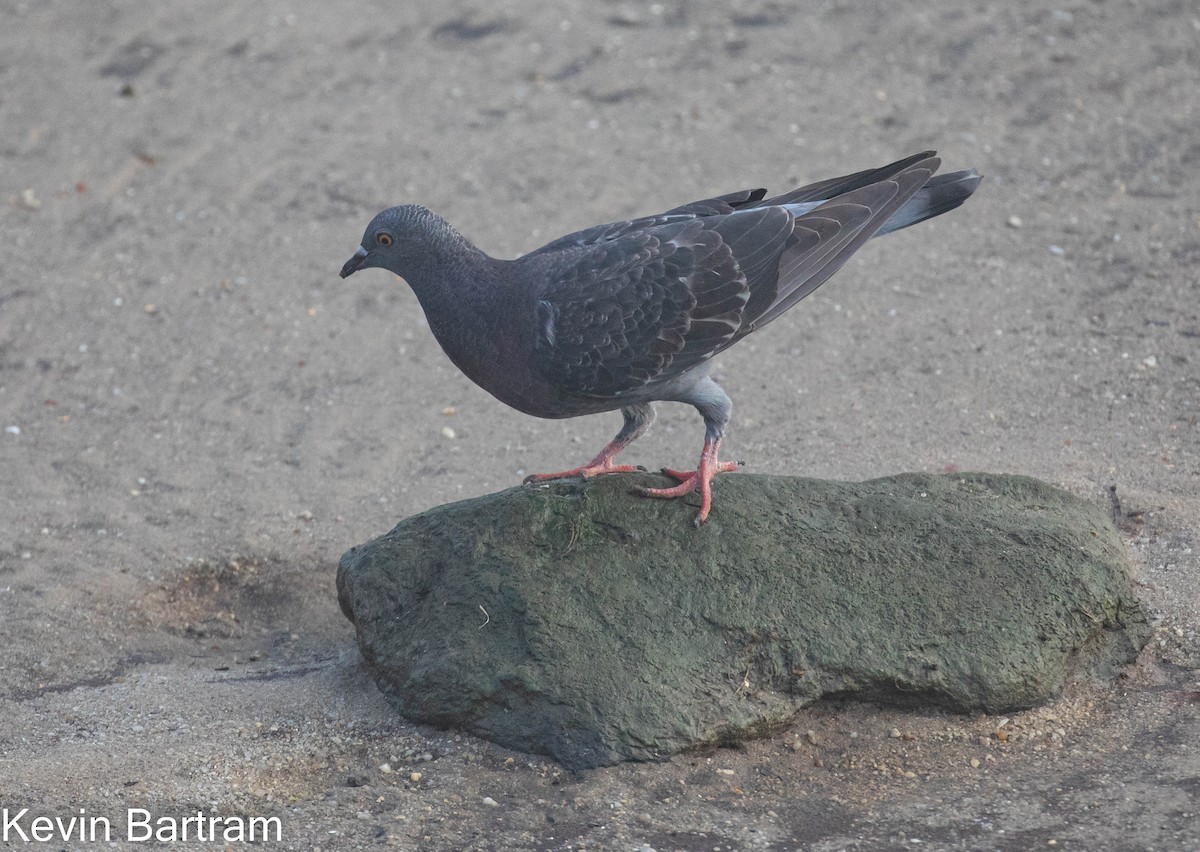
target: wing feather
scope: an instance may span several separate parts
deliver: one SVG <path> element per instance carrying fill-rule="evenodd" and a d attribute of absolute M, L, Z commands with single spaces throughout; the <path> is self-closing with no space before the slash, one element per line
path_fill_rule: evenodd
<path fill-rule="evenodd" d="M 979 182 L 973 172 L 954 173 L 952 180 L 930 181 L 940 162 L 930 151 L 886 166 L 824 181 L 765 200 L 765 190 L 748 190 L 688 204 L 655 216 L 602 225 L 560 238 L 519 260 L 538 266 L 545 287 L 535 295 L 536 343 L 532 366 L 550 386 L 567 395 L 617 399 L 678 376 L 775 318 L 824 283 L 868 239 L 890 223 L 899 228 L 959 204 Z M 930 187 L 908 207 L 903 206 L 925 187 Z"/>
<path fill-rule="evenodd" d="M 765 284 L 772 286 L 779 259 L 791 238 L 793 217 L 784 207 L 769 207 L 720 216 L 688 218 L 650 226 L 570 253 L 569 263 L 545 276 L 552 282 L 538 297 L 539 334 L 534 355 L 535 368 L 556 386 L 569 393 L 600 397 L 618 396 L 673 377 L 702 362 L 732 342 L 743 325 L 751 293 Z"/>

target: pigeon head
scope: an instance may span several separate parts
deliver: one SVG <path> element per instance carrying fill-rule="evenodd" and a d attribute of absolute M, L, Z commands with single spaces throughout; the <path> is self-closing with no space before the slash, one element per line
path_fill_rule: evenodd
<path fill-rule="evenodd" d="M 359 248 L 341 269 L 340 275 L 343 279 L 363 268 L 378 267 L 387 269 L 402 277 L 408 277 L 404 274 L 425 260 L 446 232 L 454 233 L 448 224 L 426 208 L 418 205 L 400 205 L 380 212 L 368 225 Z"/>

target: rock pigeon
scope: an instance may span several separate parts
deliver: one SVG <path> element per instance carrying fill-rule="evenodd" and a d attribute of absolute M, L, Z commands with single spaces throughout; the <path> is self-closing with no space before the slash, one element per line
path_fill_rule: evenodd
<path fill-rule="evenodd" d="M 541 418 L 564 418 L 620 409 L 625 421 L 617 436 L 587 464 L 565 471 L 528 477 L 525 482 L 636 470 L 613 459 L 653 423 L 652 401 L 672 401 L 693 404 L 706 424 L 703 448 L 695 471 L 663 470 L 679 483 L 673 487 L 637 489 L 644 496 L 666 498 L 701 492 L 697 526 L 709 517 L 713 476 L 737 467 L 717 456 L 731 413 L 731 400 L 708 375 L 711 358 L 782 314 L 826 281 L 869 238 L 898 230 L 960 206 L 982 180 L 973 169 L 933 177 L 940 163 L 934 152 L 923 152 L 883 167 L 822 181 L 767 199 L 765 189 L 747 190 L 687 204 L 657 215 L 593 227 L 555 240 L 515 260 L 494 259 L 477 248 L 440 217 L 422 206 L 407 204 L 386 209 L 372 219 L 356 252 L 342 267 L 341 278 L 367 267 L 382 267 L 403 278 L 415 292 L 433 333 L 448 356 L 469 378 L 510 407 Z"/>

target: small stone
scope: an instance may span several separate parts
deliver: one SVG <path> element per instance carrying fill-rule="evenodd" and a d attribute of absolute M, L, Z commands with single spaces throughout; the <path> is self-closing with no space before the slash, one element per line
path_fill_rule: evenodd
<path fill-rule="evenodd" d="M 1018 229 L 1022 227 L 1023 223 L 1020 217 L 1012 214 L 1006 221 L 1006 223 L 1010 228 Z"/>
<path fill-rule="evenodd" d="M 412 771 L 409 776 L 409 781 L 415 784 L 421 781 L 422 777 L 422 773 L 418 771 Z"/>
<path fill-rule="evenodd" d="M 1049 245 L 1049 251 L 1056 256 L 1062 256 L 1066 253 L 1065 249 L 1057 245 Z"/>
<path fill-rule="evenodd" d="M 616 11 L 613 15 L 609 17 L 609 22 L 617 26 L 628 27 L 644 26 L 645 22 L 641 15 L 635 9 L 625 8 Z"/>
<path fill-rule="evenodd" d="M 20 197 L 20 202 L 25 208 L 34 209 L 40 208 L 41 202 L 33 189 L 29 188 L 22 191 Z"/>
<path fill-rule="evenodd" d="M 306 522 L 310 522 L 314 519 L 314 515 L 310 510 L 305 510 L 298 513 L 297 518 Z"/>
<path fill-rule="evenodd" d="M 978 758 L 971 758 L 970 763 L 971 768 L 977 768 L 982 764 Z"/>
<path fill-rule="evenodd" d="M 805 735 L 807 739 L 810 744 L 815 745 L 817 742 L 815 731 L 811 729 L 808 729 Z"/>
<path fill-rule="evenodd" d="M 456 414 L 456 408 L 453 406 L 446 406 L 442 411 L 443 416 L 452 416 Z"/>
<path fill-rule="evenodd" d="M 488 807 L 498 807 L 499 803 L 495 800 L 489 796 L 484 796 L 481 803 Z"/>
<path fill-rule="evenodd" d="M 725 768 L 718 768 L 716 771 L 717 773 L 722 775 L 731 776 L 735 775 L 735 771 L 731 769 Z"/>
<path fill-rule="evenodd" d="M 385 762 L 378 767 L 379 771 L 384 774 L 390 774 L 393 770 L 390 764 Z"/>
<path fill-rule="evenodd" d="M 898 728 L 893 728 L 890 733 L 890 738 L 901 738 L 902 734 Z"/>
<path fill-rule="evenodd" d="M 448 439 L 453 439 L 457 436 L 455 430 L 448 426 L 444 426 L 441 430 L 441 434 Z"/>

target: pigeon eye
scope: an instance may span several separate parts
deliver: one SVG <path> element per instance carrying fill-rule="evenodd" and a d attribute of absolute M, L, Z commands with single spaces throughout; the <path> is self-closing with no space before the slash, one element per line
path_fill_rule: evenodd
<path fill-rule="evenodd" d="M 384 231 L 381 231 L 376 234 L 375 238 L 378 244 L 384 247 L 390 247 L 394 242 L 394 237 L 390 234 Z"/>

